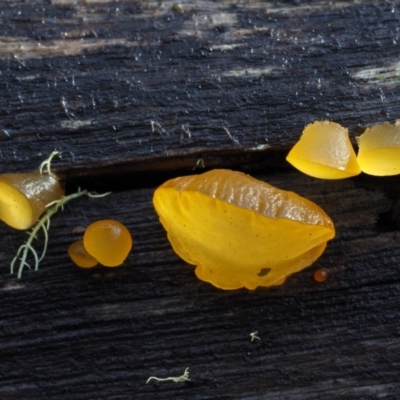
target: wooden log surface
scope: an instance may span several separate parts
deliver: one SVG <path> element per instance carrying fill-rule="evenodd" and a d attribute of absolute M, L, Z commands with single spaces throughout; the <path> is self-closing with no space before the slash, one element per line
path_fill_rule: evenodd
<path fill-rule="evenodd" d="M 393 122 L 399 115 L 399 11 L 397 1 L 333 2 L 185 1 L 28 1 L 3 1 L 0 5 L 0 167 L 2 172 L 34 169 L 56 147 L 63 157 L 54 161 L 54 168 L 64 180 L 69 193 L 79 186 L 98 191 L 114 190 L 112 195 L 101 199 L 82 198 L 71 203 L 52 219 L 48 252 L 38 272 L 25 270 L 21 279 L 9 274 L 9 264 L 27 234 L 0 225 L 1 294 L 0 331 L 0 398 L 19 399 L 355 399 L 396 398 L 400 395 L 399 248 L 399 178 L 376 178 L 363 175 L 344 181 L 324 181 L 306 177 L 285 163 L 285 155 L 306 124 L 314 120 L 330 119 L 349 127 L 352 139 L 367 126 L 388 120 Z M 289 278 L 285 285 L 269 289 L 222 291 L 196 279 L 192 268 L 175 256 L 150 202 L 156 186 L 168 177 L 202 171 L 200 158 L 207 168 L 238 168 L 280 188 L 296 192 L 318 203 L 333 218 L 338 234 L 315 265 Z M 125 223 L 135 237 L 135 247 L 123 268 L 81 270 L 74 268 L 65 251 L 91 221 L 101 218 L 115 218 Z M 191 381 L 181 383 L 152 381 L 146 384 L 148 377 L 180 376 L 188 366 Z M 321 266 L 331 272 L 326 282 L 318 285 L 311 276 Z M 251 340 L 250 334 L 256 332 L 261 340 Z"/>

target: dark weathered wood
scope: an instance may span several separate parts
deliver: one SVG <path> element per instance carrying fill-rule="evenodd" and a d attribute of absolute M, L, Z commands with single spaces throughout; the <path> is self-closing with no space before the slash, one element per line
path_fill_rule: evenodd
<path fill-rule="evenodd" d="M 231 150 L 235 155 L 250 149 L 286 149 L 296 141 L 304 125 L 315 119 L 332 119 L 350 127 L 352 136 L 370 124 L 398 118 L 398 29 L 400 13 L 395 2 L 366 1 L 353 3 L 316 1 L 308 5 L 283 2 L 266 2 L 207 1 L 195 2 L 153 1 L 81 2 L 73 0 L 61 0 L 53 2 L 39 1 L 2 3 L 0 18 L 0 72 L 1 152 L 0 169 L 34 168 L 54 147 L 64 152 L 59 171 L 69 175 L 95 173 L 94 167 L 118 165 L 125 169 L 146 170 L 149 162 L 164 169 L 170 165 L 164 161 L 191 155 L 195 158 L 214 150 Z"/>
<path fill-rule="evenodd" d="M 14 171 L 35 168 L 56 147 L 63 156 L 53 164 L 71 192 L 79 186 L 98 191 L 115 190 L 111 196 L 93 201 L 82 197 L 53 218 L 48 253 L 38 272 L 25 271 L 21 281 L 9 274 L 9 263 L 27 234 L 0 225 L 0 289 L 2 304 L 0 315 L 0 398 L 27 399 L 326 399 L 395 398 L 400 394 L 398 337 L 400 328 L 399 213 L 395 205 L 400 195 L 400 178 L 376 178 L 364 176 L 337 182 L 315 180 L 293 170 L 284 160 L 287 149 L 296 141 L 304 125 L 316 119 L 332 119 L 349 127 L 352 138 L 370 124 L 398 118 L 398 30 L 400 14 L 395 1 L 331 2 L 315 1 L 305 6 L 297 2 L 219 1 L 180 2 L 166 1 L 77 2 L 70 0 L 36 1 L 0 3 L 0 171 Z M 207 167 L 230 167 L 247 171 L 281 188 L 294 191 L 320 204 L 334 220 L 338 234 L 315 265 L 291 277 L 282 287 L 224 292 L 196 279 L 192 269 L 174 254 L 150 202 L 155 186 L 176 173 L 190 174 L 201 157 Z M 72 266 L 65 250 L 94 219 L 111 217 L 125 222 L 135 237 L 135 247 L 123 268 L 82 271 Z M 145 383 L 149 376 L 180 376 L 189 366 L 190 383 Z M 314 270 L 323 266 L 331 272 L 325 284 L 318 284 L 311 278 Z M 250 341 L 250 334 L 257 330 L 262 341 Z"/>
<path fill-rule="evenodd" d="M 315 265 L 291 277 L 284 286 L 250 292 L 244 290 L 224 292 L 196 279 L 192 268 L 176 258 L 151 205 L 152 189 L 115 193 L 107 198 L 94 200 L 82 199 L 70 204 L 63 213 L 53 218 L 49 253 L 38 272 L 25 272 L 21 281 L 8 275 L 7 264 L 26 235 L 1 227 L 1 240 L 3 272 L 0 276 L 2 302 L 1 321 L 1 397 L 74 399 L 113 398 L 157 399 L 170 398 L 232 398 L 304 399 L 367 398 L 393 396 L 400 392 L 398 339 L 399 329 L 399 231 L 380 222 L 379 216 L 389 212 L 392 202 L 378 186 L 372 191 L 361 178 L 338 182 L 318 181 L 293 172 L 261 177 L 277 186 L 294 190 L 320 204 L 336 222 L 338 235 L 329 245 L 327 251 Z M 125 222 L 135 237 L 135 248 L 124 266 L 117 269 L 78 270 L 73 267 L 66 253 L 68 244 L 81 236 L 83 227 L 99 216 L 116 218 Z M 149 376 L 178 376 L 186 367 L 190 367 L 190 383 L 145 383 Z M 317 284 L 312 277 L 313 270 L 323 266 L 331 272 L 325 284 Z M 258 331 L 261 341 L 250 341 L 250 332 Z"/>

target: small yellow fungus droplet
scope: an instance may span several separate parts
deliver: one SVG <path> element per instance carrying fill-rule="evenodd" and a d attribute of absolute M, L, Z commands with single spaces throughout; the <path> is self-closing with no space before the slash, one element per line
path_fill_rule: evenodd
<path fill-rule="evenodd" d="M 118 221 L 107 219 L 105 220 L 100 220 L 93 223 L 86 229 L 83 239 L 84 247 L 88 253 L 104 266 L 111 267 L 115 267 L 121 265 L 127 257 L 132 247 L 132 238 L 130 233 L 126 227 Z"/>
<path fill-rule="evenodd" d="M 356 156 L 348 135 L 348 130 L 337 123 L 326 121 L 316 121 L 306 126 L 300 139 L 294 146 L 286 158 L 288 162 L 305 174 L 318 178 L 325 179 L 342 179 L 354 176 L 360 174 L 361 170 L 357 162 Z"/>
<path fill-rule="evenodd" d="M 315 281 L 320 282 L 320 283 L 325 282 L 328 276 L 328 274 L 327 270 L 323 268 L 318 268 L 314 273 L 314 277 Z"/>
<path fill-rule="evenodd" d="M 367 129 L 358 139 L 359 150 L 357 159 L 362 171 L 368 174 L 378 176 L 388 176 L 400 174 L 400 124 L 397 123 L 393 125 L 388 122 L 384 122 Z"/>
<path fill-rule="evenodd" d="M 91 268 L 95 267 L 98 263 L 98 261 L 90 255 L 87 252 L 84 247 L 82 239 L 71 244 L 68 249 L 68 253 L 73 262 L 78 266 L 82 268 Z"/>
<path fill-rule="evenodd" d="M 30 228 L 39 218 L 41 214 L 45 211 L 48 204 L 59 199 L 63 196 L 64 192 L 55 176 L 51 174 L 43 174 L 38 171 L 24 173 L 11 173 L 0 175 L 0 219 L 13 228 L 24 230 Z"/>
<path fill-rule="evenodd" d="M 323 210 L 314 203 L 292 192 L 284 191 L 242 173 L 228 170 L 213 170 L 202 174 L 177 178 L 167 181 L 156 190 L 153 199 L 153 203 L 175 252 L 189 264 L 197 265 L 195 272 L 198 278 L 211 283 L 217 287 L 228 290 L 244 287 L 252 290 L 259 286 L 281 285 L 288 276 L 310 265 L 323 253 L 327 241 L 333 238 L 335 234 L 333 223 Z"/>

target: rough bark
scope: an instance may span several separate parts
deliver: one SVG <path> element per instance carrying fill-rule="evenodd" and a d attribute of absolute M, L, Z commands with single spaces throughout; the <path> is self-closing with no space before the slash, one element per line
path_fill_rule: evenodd
<path fill-rule="evenodd" d="M 285 164 L 284 154 L 297 139 L 304 125 L 316 119 L 334 120 L 350 128 L 352 139 L 368 125 L 398 118 L 398 30 L 400 14 L 396 2 L 296 2 L 220 1 L 182 2 L 162 1 L 79 2 L 64 0 L 1 3 L 0 8 L 0 171 L 33 170 L 56 147 L 63 157 L 53 163 L 71 193 L 77 186 L 100 191 L 115 190 L 108 198 L 76 200 L 52 220 L 48 253 L 38 272 L 25 271 L 20 281 L 9 274 L 8 265 L 27 234 L 0 225 L 0 288 L 3 305 L 0 314 L 0 397 L 16 399 L 349 399 L 396 398 L 399 393 L 399 291 L 399 178 L 360 177 L 331 183 L 306 177 Z M 229 167 L 244 170 L 281 188 L 294 191 L 318 203 L 334 219 L 338 234 L 315 265 L 291 277 L 283 286 L 251 292 L 244 290 L 224 292 L 196 279 L 192 269 L 173 253 L 151 204 L 153 189 L 167 177 L 192 173 L 200 157 L 207 167 Z M 91 221 L 111 217 L 125 223 L 134 235 L 135 247 L 123 268 L 83 270 L 73 267 L 65 251 Z M 151 376 L 179 376 L 189 366 L 189 383 L 145 382 Z M 311 276 L 318 267 L 326 267 L 330 273 L 327 282 L 318 285 Z M 261 340 L 251 341 L 250 333 L 257 332 Z"/>

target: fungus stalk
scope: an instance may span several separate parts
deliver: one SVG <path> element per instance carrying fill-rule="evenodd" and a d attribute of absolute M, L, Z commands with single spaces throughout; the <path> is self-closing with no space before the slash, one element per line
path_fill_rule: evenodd
<path fill-rule="evenodd" d="M 157 378 L 159 377 L 152 376 L 147 379 L 146 384 L 150 382 L 153 379 L 157 381 L 171 381 L 177 383 L 188 381 L 190 381 L 189 376 L 189 368 L 186 368 L 184 372 L 181 376 L 177 377 Z"/>
<path fill-rule="evenodd" d="M 32 254 L 35 262 L 35 266 L 34 270 L 37 271 L 40 263 L 46 253 L 48 244 L 50 223 L 51 218 L 59 209 L 63 210 L 64 205 L 73 200 L 83 196 L 87 196 L 90 198 L 99 198 L 104 197 L 110 194 L 110 192 L 102 194 L 97 194 L 78 189 L 77 192 L 67 196 L 65 196 L 58 200 L 54 201 L 47 205 L 47 210 L 39 219 L 33 227 L 29 234 L 28 240 L 24 244 L 20 246 L 16 254 L 11 263 L 10 269 L 12 275 L 14 272 L 14 267 L 18 260 L 20 261 L 18 269 L 18 279 L 21 278 L 24 267 L 31 269 L 30 264 L 26 261 L 30 251 Z M 33 240 L 37 238 L 37 234 L 41 229 L 44 234 L 44 245 L 40 257 L 32 244 Z M 40 167 L 40 171 L 42 172 L 43 168 L 47 166 L 47 173 L 50 173 L 50 164 L 51 160 L 58 152 L 53 152 L 48 159 L 43 162 Z"/>

